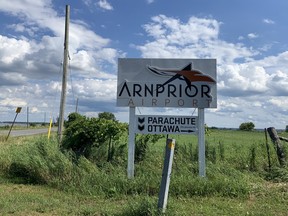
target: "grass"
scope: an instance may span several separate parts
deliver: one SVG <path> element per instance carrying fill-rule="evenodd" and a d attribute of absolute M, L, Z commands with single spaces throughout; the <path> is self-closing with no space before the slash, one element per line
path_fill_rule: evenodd
<path fill-rule="evenodd" d="M 126 178 L 126 154 L 119 163 L 102 163 L 101 168 L 83 157 L 76 161 L 72 153 L 61 153 L 54 137 L 48 142 L 44 136 L 22 138 L 13 138 L 8 141 L 0 140 L 0 212 L 4 215 L 121 215 L 161 215 L 157 208 L 158 195 L 162 173 L 165 139 L 161 140 L 154 145 L 150 145 L 144 160 L 135 165 L 135 177 L 132 181 Z M 197 140 L 195 136 L 175 136 L 176 144 L 169 194 L 168 207 L 165 215 L 286 215 L 288 200 L 288 168 L 280 168 L 272 144 L 270 143 L 272 158 L 272 170 L 268 169 L 267 158 L 264 133 L 223 130 L 214 130 L 206 138 L 206 167 L 207 178 L 198 178 Z M 287 137 L 285 133 L 281 135 Z"/>

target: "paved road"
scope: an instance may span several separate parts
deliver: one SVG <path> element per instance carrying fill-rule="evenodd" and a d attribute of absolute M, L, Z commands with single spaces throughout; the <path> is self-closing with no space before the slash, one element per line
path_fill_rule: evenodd
<path fill-rule="evenodd" d="M 10 136 L 26 136 L 38 134 L 46 134 L 44 133 L 48 134 L 48 128 L 45 128 L 41 129 L 29 129 L 17 130 L 13 130 L 13 128 L 10 134 Z M 0 130 L 0 135 L 5 135 L 7 136 L 9 132 L 9 130 Z M 56 126 L 55 128 L 52 128 L 51 131 L 57 131 L 57 130 Z"/>

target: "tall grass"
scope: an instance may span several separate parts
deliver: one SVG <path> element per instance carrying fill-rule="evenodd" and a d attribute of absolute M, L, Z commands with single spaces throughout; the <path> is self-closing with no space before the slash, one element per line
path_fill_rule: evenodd
<path fill-rule="evenodd" d="M 135 165 L 135 176 L 134 180 L 128 180 L 126 174 L 126 158 L 119 160 L 119 164 L 104 162 L 99 166 L 84 157 L 77 157 L 71 152 L 64 152 L 60 150 L 56 139 L 47 140 L 45 136 L 35 139 L 29 139 L 21 140 L 21 144 L 17 144 L 15 140 L 1 142 L 0 159 L 0 173 L 11 181 L 29 184 L 43 184 L 66 191 L 108 198 L 124 196 L 135 196 L 142 195 L 148 197 L 154 197 L 158 195 L 160 186 L 164 158 L 165 140 L 162 139 L 147 150 L 145 159 Z M 255 182 L 260 182 L 263 178 L 267 180 L 288 181 L 287 168 L 281 169 L 277 167 L 277 158 L 273 158 L 273 171 L 267 172 L 267 159 L 262 138 L 260 134 L 247 133 L 243 136 L 243 132 L 236 132 L 236 136 L 243 137 L 242 142 L 236 139 L 225 139 L 227 132 L 212 131 L 206 142 L 207 178 L 198 177 L 198 148 L 195 138 L 176 137 L 176 145 L 173 168 L 170 185 L 169 196 L 175 197 L 212 196 L 247 198 Z M 143 208 L 150 210 L 151 200 L 147 200 L 142 204 L 136 205 L 130 213 L 134 215 Z"/>

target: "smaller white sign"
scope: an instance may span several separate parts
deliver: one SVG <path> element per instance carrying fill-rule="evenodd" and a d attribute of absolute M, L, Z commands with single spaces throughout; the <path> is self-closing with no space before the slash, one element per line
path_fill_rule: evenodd
<path fill-rule="evenodd" d="M 161 116 L 155 115 L 136 115 L 135 133 L 142 134 L 197 134 L 198 130 L 198 117 L 196 116 L 171 116 L 159 115 Z"/>

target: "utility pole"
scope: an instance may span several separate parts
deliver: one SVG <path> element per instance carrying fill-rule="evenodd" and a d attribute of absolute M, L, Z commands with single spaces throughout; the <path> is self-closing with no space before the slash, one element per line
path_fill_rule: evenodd
<path fill-rule="evenodd" d="M 77 97 L 76 104 L 76 108 L 75 112 L 78 113 L 78 101 L 79 101 Z"/>
<path fill-rule="evenodd" d="M 27 129 L 29 126 L 29 107 L 27 107 Z"/>
<path fill-rule="evenodd" d="M 59 143 L 61 143 L 63 134 L 64 122 L 65 105 L 66 99 L 67 78 L 68 68 L 68 58 L 69 52 L 68 54 L 69 32 L 69 26 L 70 10 L 70 6 L 68 5 L 66 5 L 66 11 L 65 26 L 65 30 L 64 49 L 64 53 L 63 70 L 62 85 L 62 89 L 60 105 L 59 119 L 58 126 L 58 135 Z"/>

